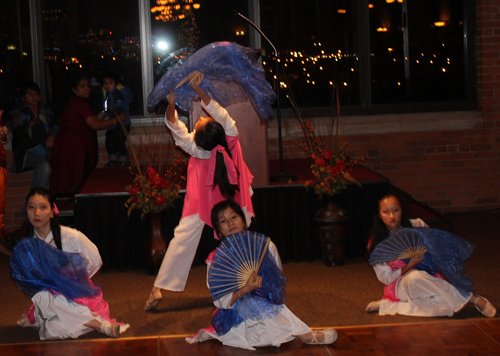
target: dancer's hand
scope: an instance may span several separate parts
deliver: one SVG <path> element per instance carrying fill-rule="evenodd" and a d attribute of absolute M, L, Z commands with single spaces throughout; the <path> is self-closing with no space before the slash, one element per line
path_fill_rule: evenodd
<path fill-rule="evenodd" d="M 176 99 L 175 94 L 174 96 L 173 91 L 170 91 L 167 96 L 168 97 L 166 97 L 168 104 L 175 105 Z"/>
<path fill-rule="evenodd" d="M 202 82 L 204 77 L 204 74 L 198 71 L 196 71 L 190 74 L 190 75 L 193 79 L 190 80 L 190 85 L 195 92 L 197 92 L 197 90 Z"/>
<path fill-rule="evenodd" d="M 200 72 L 194 72 L 189 76 L 195 78 L 190 81 L 190 84 L 192 88 L 195 92 L 198 95 L 205 105 L 209 105 L 211 100 L 211 99 L 203 90 L 200 86 L 203 80 L 204 76 L 204 74 Z"/>
<path fill-rule="evenodd" d="M 421 253 L 421 254 L 416 255 L 412 257 L 408 263 L 409 268 L 412 268 L 422 262 L 424 258 L 425 253 Z"/>
<path fill-rule="evenodd" d="M 246 284 L 242 289 L 241 291 L 243 294 L 247 294 L 261 287 L 262 285 L 263 278 L 260 276 L 254 271 L 252 275 L 249 279 Z"/>

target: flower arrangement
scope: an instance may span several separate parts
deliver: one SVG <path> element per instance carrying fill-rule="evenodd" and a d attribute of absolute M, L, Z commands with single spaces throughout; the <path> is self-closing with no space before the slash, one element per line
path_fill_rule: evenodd
<path fill-rule="evenodd" d="M 148 166 L 145 173 L 138 173 L 134 179 L 133 183 L 125 188 L 131 196 L 124 205 L 128 208 L 128 216 L 135 209 L 141 210 L 141 218 L 143 218 L 149 213 L 158 213 L 168 208 L 173 206 L 175 200 L 180 198 L 179 193 L 180 187 L 177 183 L 181 177 L 181 173 L 186 163 L 181 159 L 176 159 L 173 164 L 167 167 L 163 177 L 158 173 L 155 168 Z"/>
<path fill-rule="evenodd" d="M 186 178 L 183 175 L 187 161 L 182 158 L 174 158 L 169 156 L 175 149 L 173 145 L 168 143 L 163 134 L 164 130 L 160 127 L 154 126 L 144 130 L 143 134 L 138 136 L 140 141 L 138 145 L 140 149 L 141 157 L 138 156 L 137 148 L 133 143 L 130 137 L 127 137 L 129 141 L 129 148 L 135 162 L 136 173 L 132 184 L 124 188 L 131 195 L 124 205 L 128 208 L 127 214 L 130 215 L 133 210 L 140 210 L 142 220 L 148 213 L 158 213 L 174 205 L 175 200 L 179 199 L 180 182 Z M 164 163 L 168 160 L 169 164 Z"/>
<path fill-rule="evenodd" d="M 305 182 L 305 188 L 314 188 L 314 192 L 318 195 L 320 199 L 324 196 L 331 196 L 347 188 L 347 184 L 350 182 L 360 185 L 351 174 L 352 166 L 359 162 L 346 157 L 345 152 L 346 142 L 333 142 L 333 148 L 325 148 L 323 142 L 315 133 L 313 125 L 307 119 L 302 119 L 301 127 L 307 141 L 298 144 L 308 155 L 312 162 L 310 167 L 315 180 L 310 180 Z"/>

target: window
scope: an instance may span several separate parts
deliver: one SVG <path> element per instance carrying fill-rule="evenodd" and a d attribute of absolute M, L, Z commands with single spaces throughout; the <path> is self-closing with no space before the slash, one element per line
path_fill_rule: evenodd
<path fill-rule="evenodd" d="M 275 85 L 276 66 L 273 49 L 264 39 L 252 34 L 253 28 L 237 12 L 254 20 L 279 51 L 279 77 L 282 106 L 289 106 L 287 94 L 292 94 L 301 107 L 330 108 L 338 93 L 342 109 L 354 113 L 363 113 L 446 109 L 453 110 L 471 108 L 475 106 L 473 47 L 474 9 L 473 0 L 256 0 L 239 1 L 229 0 L 176 0 L 173 8 L 166 9 L 164 0 L 92 0 L 87 1 L 65 0 L 7 0 L 1 4 L 0 77 L 4 86 L 22 74 L 37 79 L 45 76 L 47 97 L 55 101 L 67 90 L 64 84 L 72 70 L 80 67 L 96 75 L 95 85 L 98 89 L 101 74 L 109 70 L 117 71 L 135 94 L 130 112 L 136 117 L 150 117 L 145 106 L 148 94 L 164 72 L 170 53 L 184 47 L 198 48 L 215 41 L 232 41 L 250 47 L 260 40 L 261 56 L 269 82 Z M 43 61 L 36 61 L 37 48 L 32 52 L 32 43 L 37 43 L 39 37 Z M 30 7 L 41 17 L 40 24 L 34 20 Z M 162 21 L 172 15 L 176 21 Z M 251 8 L 261 10 L 253 15 Z"/>
<path fill-rule="evenodd" d="M 458 102 L 466 105 L 474 104 L 473 77 L 469 74 L 472 68 L 472 42 L 463 39 L 473 38 L 471 21 L 473 4 L 467 0 L 375 0 L 337 1 L 325 0 L 307 1 L 293 0 L 260 0 L 263 32 L 273 41 L 279 52 L 280 60 L 280 81 L 284 91 L 281 101 L 287 103 L 286 95 L 291 93 L 301 107 L 331 107 L 336 89 L 339 93 L 341 106 L 349 108 L 363 108 L 365 113 L 382 106 L 386 112 L 402 108 L 406 111 L 417 108 L 436 109 L 429 103 L 438 102 L 443 109 L 448 101 L 451 109 Z M 264 44 L 268 79 L 273 80 L 274 59 L 270 46 Z"/>

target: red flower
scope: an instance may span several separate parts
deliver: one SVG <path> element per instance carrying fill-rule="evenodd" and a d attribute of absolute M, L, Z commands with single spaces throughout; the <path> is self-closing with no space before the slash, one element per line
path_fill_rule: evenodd
<path fill-rule="evenodd" d="M 160 206 L 166 203 L 166 201 L 165 197 L 161 196 L 155 196 L 154 199 L 154 203 L 158 206 Z"/>
<path fill-rule="evenodd" d="M 320 158 L 316 160 L 315 163 L 317 166 L 321 167 L 326 165 L 326 162 L 322 159 Z"/>
<path fill-rule="evenodd" d="M 329 149 L 325 151 L 323 156 L 325 159 L 326 160 L 330 160 L 332 157 L 332 151 Z"/>

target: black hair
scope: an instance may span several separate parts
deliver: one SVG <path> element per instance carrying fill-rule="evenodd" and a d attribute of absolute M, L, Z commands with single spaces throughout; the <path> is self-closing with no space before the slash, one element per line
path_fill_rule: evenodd
<path fill-rule="evenodd" d="M 120 77 L 116 72 L 106 72 L 103 76 L 103 80 L 104 82 L 104 78 L 112 79 L 115 83 L 115 85 L 117 85 L 121 82 Z"/>
<path fill-rule="evenodd" d="M 23 84 L 20 89 L 20 94 L 23 99 L 25 97 L 28 90 L 31 90 L 36 92 L 39 94 L 41 94 L 41 92 L 40 88 L 37 83 L 33 82 L 34 81 L 30 81 Z"/>
<path fill-rule="evenodd" d="M 44 188 L 40 187 L 36 187 L 31 190 L 28 194 L 25 201 L 25 209 L 27 209 L 27 205 L 30 198 L 35 195 L 40 195 L 47 199 L 52 210 L 54 210 L 55 204 L 55 199 L 51 192 Z M 61 230 L 59 222 L 55 213 L 55 211 L 50 221 L 50 226 L 54 239 L 54 241 L 58 249 L 62 250 L 61 235 Z M 27 235 L 24 237 L 31 237 L 35 235 L 34 228 L 28 218 L 26 218 L 27 231 Z"/>
<path fill-rule="evenodd" d="M 219 214 L 228 208 L 230 208 L 238 215 L 242 218 L 245 224 L 245 228 L 247 228 L 246 218 L 242 208 L 241 209 L 240 205 L 232 200 L 223 200 L 215 205 L 212 209 L 211 214 L 211 222 L 214 230 L 220 240 L 224 239 L 224 235 L 222 233 L 220 229 L 219 220 Z"/>
<path fill-rule="evenodd" d="M 232 155 L 227 143 L 226 138 L 225 131 L 221 124 L 210 119 L 205 125 L 195 132 L 194 139 L 195 142 L 198 147 L 204 150 L 209 151 L 213 150 L 218 145 L 224 147 L 228 155 L 232 160 Z M 216 165 L 214 177 L 214 188 L 218 185 L 223 198 L 230 200 L 234 200 L 235 194 L 239 189 L 238 185 L 232 184 L 229 181 L 227 170 L 224 161 L 224 155 L 220 152 L 216 152 Z"/>
<path fill-rule="evenodd" d="M 71 89 L 76 89 L 83 79 L 87 80 L 90 84 L 90 79 L 88 75 L 85 73 L 78 73 L 77 75 L 73 76 L 70 80 L 69 84 Z"/>
<path fill-rule="evenodd" d="M 370 234 L 370 236 L 367 248 L 367 252 L 370 253 L 374 250 L 378 243 L 382 241 L 390 235 L 390 232 L 382 220 L 379 213 L 380 207 L 380 202 L 385 199 L 392 197 L 396 199 L 400 205 L 402 214 L 401 219 L 401 227 L 413 227 L 406 213 L 400 197 L 399 195 L 394 192 L 390 191 L 386 191 L 377 199 L 375 207 L 374 212 Z"/>

